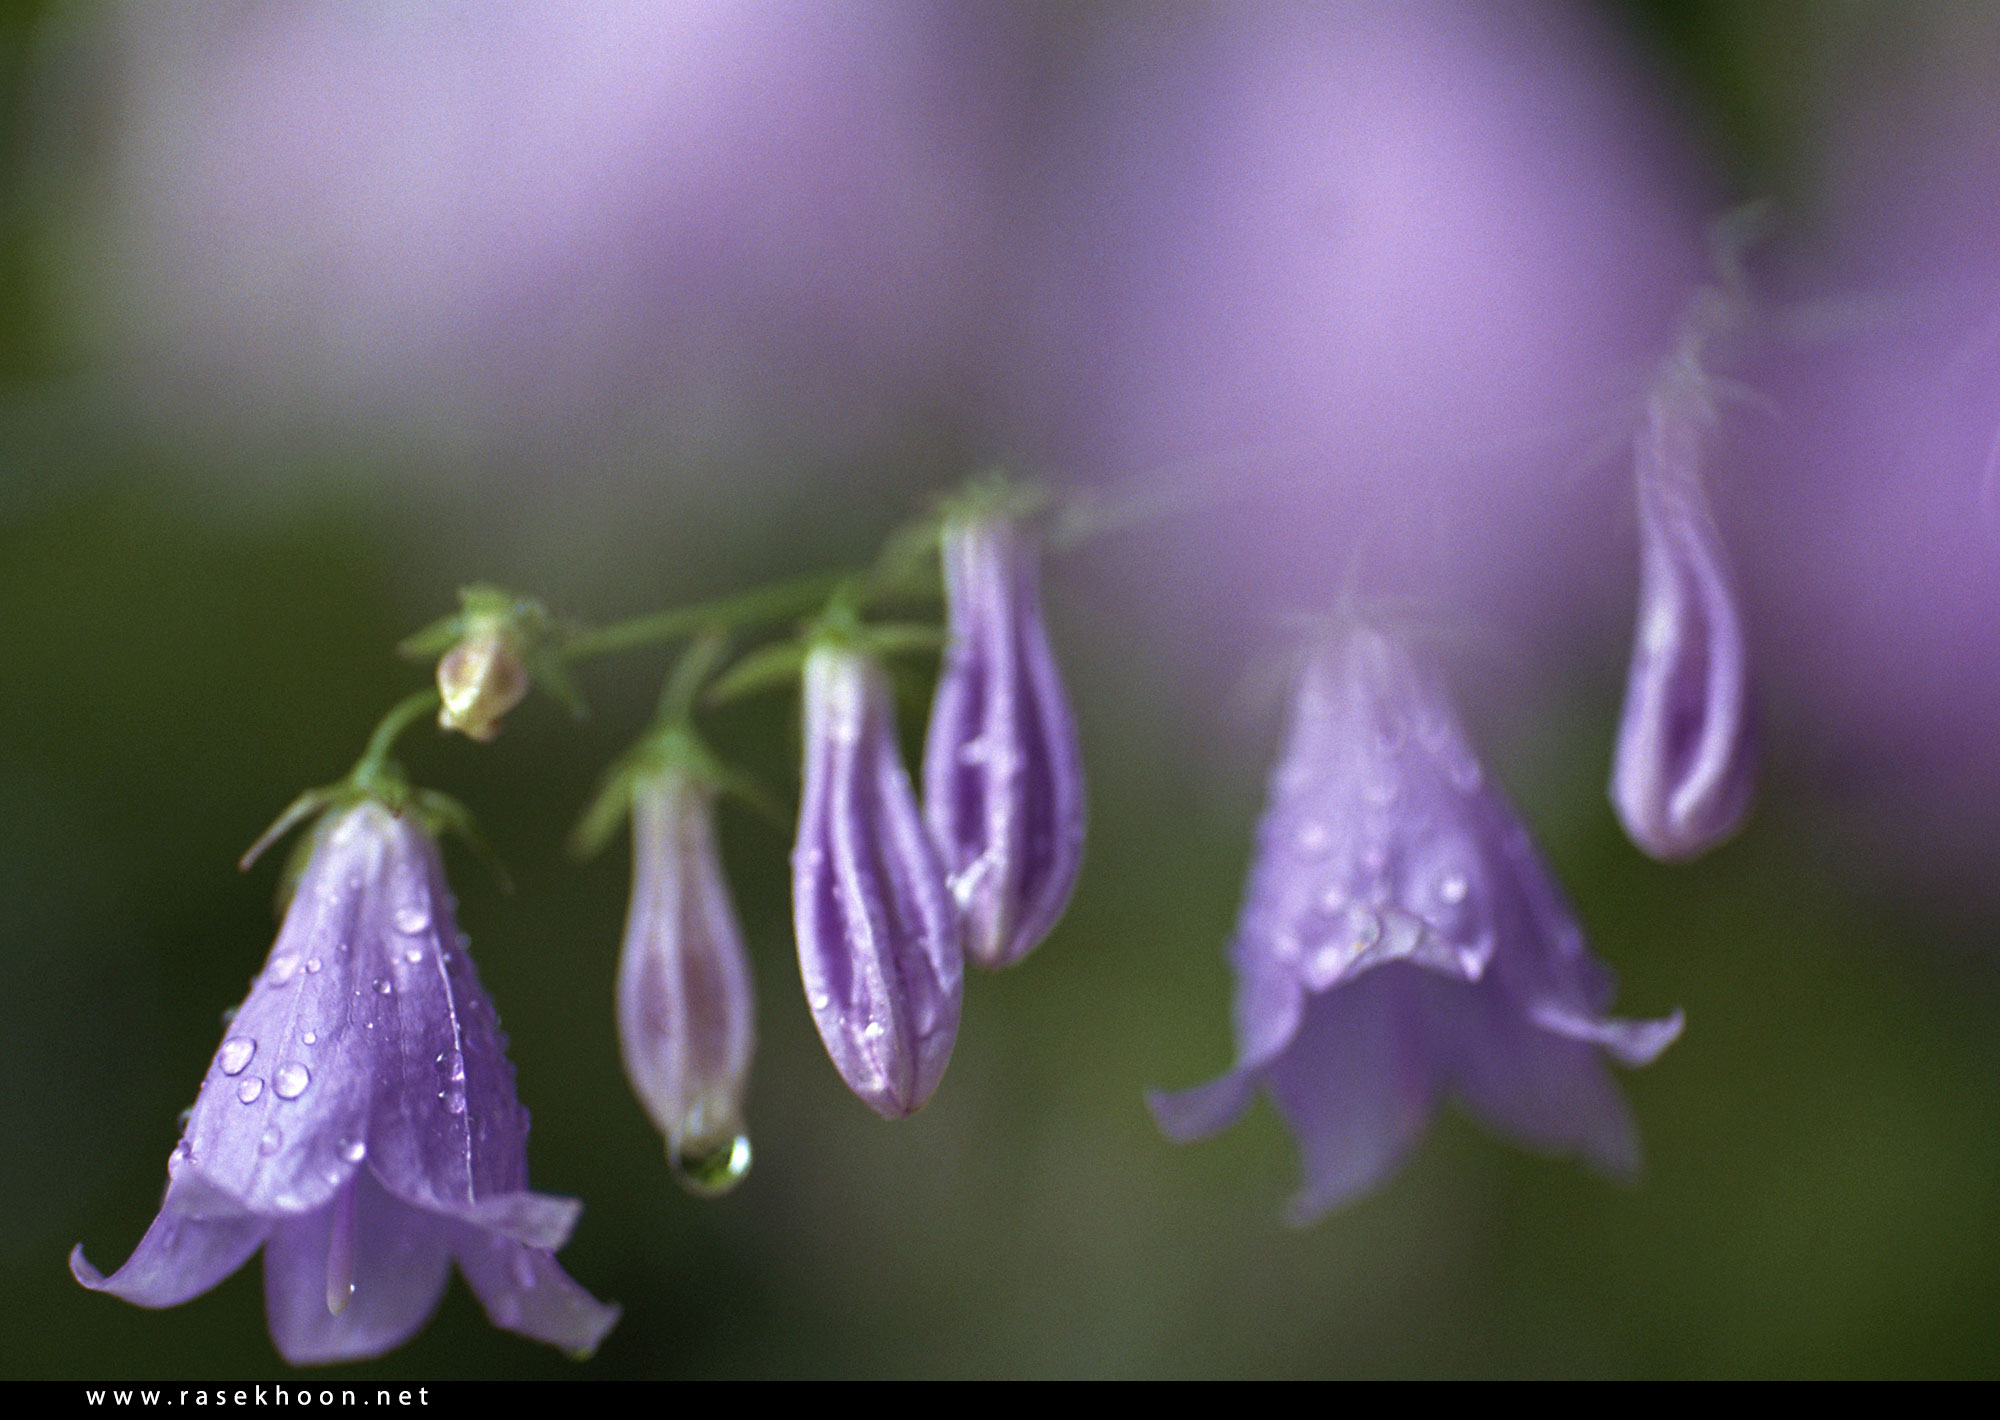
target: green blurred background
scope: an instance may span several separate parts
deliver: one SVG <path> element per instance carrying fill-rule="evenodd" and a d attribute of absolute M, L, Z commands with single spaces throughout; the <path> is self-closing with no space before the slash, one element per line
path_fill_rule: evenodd
<path fill-rule="evenodd" d="M 1644 1181 L 1626 1188 L 1492 1140 L 1450 1110 L 1391 1187 L 1304 1232 L 1277 1221 L 1297 1174 L 1293 1145 L 1267 1106 L 1211 1144 L 1179 1149 L 1156 1135 L 1141 1091 L 1207 1080 L 1231 1058 L 1224 961 L 1274 727 L 1248 737 L 1188 708 L 1132 629 L 1099 614 L 1101 569 L 1078 557 L 1051 569 L 1050 610 L 1082 725 L 1093 803 L 1087 870 L 1067 919 L 1023 970 L 969 980 L 963 1031 L 944 1089 L 918 1118 L 887 1126 L 845 1093 L 798 999 L 782 831 L 746 815 L 724 816 L 725 849 L 759 976 L 761 1048 L 749 1112 L 757 1166 L 737 1194 L 706 1204 L 680 1193 L 618 1067 L 610 998 L 626 890 L 623 847 L 579 867 L 560 848 L 598 773 L 645 717 L 662 665 L 645 657 L 588 673 L 593 715 L 579 726 L 537 700 L 492 748 L 413 736 L 410 769 L 473 805 L 515 881 L 510 895 L 470 856 L 452 858 L 465 926 L 514 1043 L 537 1187 L 587 1201 L 563 1265 L 626 1314 L 596 1359 L 580 1365 L 489 1327 L 461 1283 L 408 1348 L 340 1375 L 414 1377 L 1982 1375 L 2000 1371 L 2000 986 L 1990 923 L 1868 880 L 1781 751 L 1748 832 L 1697 866 L 1666 870 L 1627 846 L 1603 797 L 1625 611 L 1608 610 L 1602 657 L 1481 730 L 1636 1015 L 1686 1007 L 1688 1034 L 1655 1068 L 1623 1077 L 1649 1153 Z M 78 17 L 38 3 L 0 9 L 0 815 L 0 1189 L 0 1376 L 275 1378 L 256 1265 L 186 1307 L 147 1313 L 75 1286 L 63 1258 L 78 1240 L 108 1270 L 151 1220 L 182 1108 L 270 939 L 273 868 L 238 875 L 233 860 L 291 794 L 342 771 L 379 712 L 421 677 L 388 650 L 476 578 L 535 590 L 563 609 L 602 619 L 865 557 L 902 509 L 965 471 L 948 425 L 910 427 L 893 450 L 870 450 L 866 507 L 822 495 L 853 472 L 835 463 L 744 508 L 700 471 L 553 514 L 527 536 L 490 513 L 491 491 L 364 465 L 261 482 L 223 477 L 100 390 L 78 411 L 90 350 L 63 308 L 67 174 L 39 159 L 34 80 L 49 31 Z M 1682 101 L 1732 190 L 1812 199 L 1794 104 L 1826 5 L 1654 3 L 1612 7 Z M 771 702 L 719 729 L 721 746 L 774 785 L 793 775 L 794 711 Z M 631 526 L 658 528 L 655 556 L 631 555 Z M 617 557 L 593 555 L 611 520 L 626 528 Z"/>

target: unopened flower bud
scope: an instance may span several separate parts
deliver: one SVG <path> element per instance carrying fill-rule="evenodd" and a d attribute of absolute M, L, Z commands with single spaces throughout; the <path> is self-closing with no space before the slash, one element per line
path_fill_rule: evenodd
<path fill-rule="evenodd" d="M 710 789 L 686 771 L 670 768 L 637 788 L 632 799 L 633 885 L 617 985 L 620 1042 L 627 1075 L 640 1101 L 664 1136 L 676 1176 L 693 1192 L 710 1196 L 732 1188 L 748 1169 L 750 1149 L 742 1130 L 742 1103 L 754 1049 L 754 999 L 749 964 L 716 847 Z"/>
<path fill-rule="evenodd" d="M 444 729 L 457 731 L 478 742 L 489 742 L 498 735 L 503 717 L 523 700 L 532 684 L 515 635 L 503 621 L 476 621 L 463 637 L 438 661 L 437 682 L 441 703 L 437 722 Z"/>
<path fill-rule="evenodd" d="M 1059 919 L 1074 884 L 1082 856 L 1085 796 L 1074 721 L 1043 623 L 1038 586 L 1038 549 L 1033 537 L 1007 516 L 982 516 L 952 521 L 946 528 L 942 547 L 951 636 L 930 719 L 924 755 L 924 808 L 966 925 L 966 952 L 979 964 L 993 969 L 1013 964 L 1038 945 Z"/>
<path fill-rule="evenodd" d="M 795 923 L 802 977 L 815 1023 L 836 1066 L 857 1096 L 887 1118 L 906 1116 L 924 1105 L 942 1076 L 957 1036 L 962 988 L 961 931 L 935 845 L 928 834 L 899 751 L 887 676 L 872 656 L 849 647 L 822 645 L 812 651 L 804 670 L 805 763 L 798 838 L 792 857 Z"/>

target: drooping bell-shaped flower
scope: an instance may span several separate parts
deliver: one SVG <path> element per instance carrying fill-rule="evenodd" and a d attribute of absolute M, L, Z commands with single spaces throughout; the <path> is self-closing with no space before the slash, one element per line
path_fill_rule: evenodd
<path fill-rule="evenodd" d="M 961 930 L 937 850 L 928 833 L 898 747 L 892 699 L 885 673 L 871 654 L 853 647 L 822 643 L 809 654 L 804 669 L 804 768 L 798 839 L 792 855 L 795 930 L 806 997 L 822 1039 L 845 1081 L 862 1100 L 888 1119 L 908 1115 L 922 1106 L 937 1086 L 956 1042 L 962 990 Z"/>
<path fill-rule="evenodd" d="M 525 1150 L 528 1124 L 495 1015 L 457 931 L 436 844 L 414 819 L 369 800 L 325 817 L 275 944 L 218 1050 L 169 1162 L 169 1184 L 160 1212 L 132 1256 L 108 1278 L 73 1251 L 71 1269 L 84 1285 L 150 1308 L 177 1305 L 211 1289 L 264 1247 L 267 1318 L 277 1349 L 294 1365 L 378 1356 L 408 1340 L 435 1311 L 454 1260 L 496 1326 L 579 1353 L 592 1352 L 619 1315 L 578 1287 L 554 1260 L 581 1210 L 577 1201 L 529 1192 Z"/>
<path fill-rule="evenodd" d="M 1039 607 L 1038 544 L 1015 520 L 1001 515 L 974 515 L 949 521 L 941 542 L 951 634 L 928 728 L 924 757 L 924 808 L 966 925 L 965 952 L 982 967 L 1000 968 L 1020 960 L 1048 934 L 1066 906 L 1082 857 L 1086 802 L 1075 725 Z"/>
<path fill-rule="evenodd" d="M 712 789 L 686 769 L 668 767 L 635 787 L 632 795 L 633 885 L 617 982 L 618 1020 L 624 1066 L 635 1093 L 663 1135 L 675 1173 L 694 1193 L 715 1194 L 729 1190 L 747 1171 L 751 1151 L 742 1126 L 742 1108 L 754 1047 L 754 998 L 749 963 L 714 839 Z"/>
<path fill-rule="evenodd" d="M 1722 542 L 1701 477 L 1703 446 L 1718 418 L 1708 379 L 1691 352 L 1669 361 L 1647 400 L 1644 423 L 1636 438 L 1636 484 L 1641 560 L 1637 626 L 1615 757 L 1610 797 L 1630 838 L 1649 855 L 1665 861 L 1691 859 L 1724 840 L 1738 828 L 1749 805 L 1755 772 L 1746 647 Z"/>
<path fill-rule="evenodd" d="M 1578 1155 L 1615 1174 L 1637 1166 L 1637 1137 L 1603 1055 L 1632 1066 L 1652 1061 L 1680 1032 L 1680 1016 L 1642 1023 L 1606 1017 L 1613 979 L 1590 955 L 1569 907 L 1510 807 L 1486 778 L 1441 690 L 1384 634 L 1358 627 L 1314 652 L 1296 689 L 1288 738 L 1274 775 L 1231 956 L 1236 982 L 1237 1065 L 1207 1087 L 1150 1099 L 1162 1130 L 1180 1141 L 1209 1136 L 1234 1121 L 1260 1085 L 1268 1088 L 1300 1143 L 1307 1180 L 1290 1213 L 1303 1224 L 1386 1180 L 1419 1138 L 1442 1097 L 1454 1096 L 1489 1126 L 1532 1145 Z"/>

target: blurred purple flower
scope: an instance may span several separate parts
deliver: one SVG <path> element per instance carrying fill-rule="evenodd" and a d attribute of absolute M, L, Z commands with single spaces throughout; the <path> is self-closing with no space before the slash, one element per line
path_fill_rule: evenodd
<path fill-rule="evenodd" d="M 1075 724 L 1041 615 L 1038 546 L 1033 534 L 1005 515 L 955 517 L 945 528 L 942 550 L 951 635 L 930 718 L 924 754 L 924 808 L 966 925 L 965 951 L 980 965 L 995 969 L 1015 963 L 1040 943 L 1060 917 L 1076 879 L 1083 848 L 1085 796 Z"/>
<path fill-rule="evenodd" d="M 1718 530 L 1703 481 L 1703 447 L 1718 420 L 1716 385 L 1700 364 L 1703 312 L 1722 298 L 1717 291 L 1697 302 L 1677 352 L 1665 365 L 1650 394 L 1635 445 L 1641 564 L 1637 627 L 1613 770 L 1612 800 L 1631 839 L 1653 857 L 1668 861 L 1696 857 L 1736 831 L 1749 804 L 1755 771 L 1745 640 Z"/>
<path fill-rule="evenodd" d="M 795 930 L 805 991 L 816 1025 L 834 1063 L 853 1092 L 887 1119 L 910 1115 L 929 1100 L 950 1058 L 959 1025 L 962 987 L 961 929 L 938 853 L 925 825 L 899 751 L 890 687 L 879 663 L 862 650 L 822 643 L 810 653 L 804 673 L 805 760 L 798 836 L 792 859 Z"/>
<path fill-rule="evenodd" d="M 104 311 L 161 378 L 214 405 L 215 389 L 250 395 L 260 418 L 444 427 L 495 442 L 532 433 L 540 447 L 570 453 L 620 439 L 657 450 L 661 423 L 695 446 L 757 437 L 763 423 L 833 441 L 881 436 L 885 423 L 933 397 L 967 330 L 995 219 L 1006 34 L 984 9 L 853 3 L 800 6 L 769 0 L 611 0 L 495 6 L 447 0 L 384 7 L 287 2 L 123 9 L 111 24 L 118 122 L 108 132 L 103 274 L 119 291 Z"/>
<path fill-rule="evenodd" d="M 1585 6 L 1416 0 L 1393 4 L 1220 4 L 1099 10 L 1072 46 L 1058 148 L 1051 147 L 1039 223 L 1020 239 L 1019 287 L 994 322 L 1015 357 L 992 374 L 1007 441 L 1057 469 L 1180 472 L 1181 491 L 1200 497 L 1200 514 L 1149 537 L 1155 555 L 1132 558 L 1128 595 L 1136 613 L 1166 628 L 1202 688 L 1272 616 L 1332 602 L 1358 543 L 1368 541 L 1378 590 L 1420 593 L 1446 616 L 1476 615 L 1484 628 L 1572 631 L 1617 592 L 1623 562 L 1605 557 L 1602 528 L 1620 522 L 1615 481 L 1572 476 L 1641 384 L 1699 267 L 1699 198 L 1643 74 Z"/>
<path fill-rule="evenodd" d="M 1180 1141 L 1206 1137 L 1237 1119 L 1259 1085 L 1268 1087 L 1301 1144 L 1307 1180 L 1289 1215 L 1302 1224 L 1384 1182 L 1421 1135 L 1440 1097 L 1451 1094 L 1491 1127 L 1535 1146 L 1581 1155 L 1609 1173 L 1630 1172 L 1639 1160 L 1635 1128 L 1600 1055 L 1634 1066 L 1652 1061 L 1681 1031 L 1681 1016 L 1639 1023 L 1605 1016 L 1615 990 L 1608 972 L 1590 956 L 1570 909 L 1517 818 L 1485 776 L 1441 690 L 1389 638 L 1356 628 L 1313 653 L 1297 686 L 1289 735 L 1274 776 L 1231 958 L 1236 975 L 1237 1065 L 1209 1086 L 1150 1098 L 1161 1129 Z"/>
<path fill-rule="evenodd" d="M 371 801 L 327 817 L 266 965 L 233 1019 L 169 1162 L 169 1184 L 160 1212 L 132 1256 L 107 1279 L 74 1250 L 70 1264 L 79 1282 L 149 1308 L 177 1305 L 211 1289 L 264 1246 L 267 1314 L 273 1340 L 288 1362 L 312 1364 L 381 1355 L 406 1341 L 431 1317 L 455 1260 L 495 1326 L 578 1353 L 592 1352 L 619 1315 L 578 1287 L 554 1260 L 581 1210 L 577 1202 L 528 1191 L 525 1148 L 528 1125 L 496 1018 L 457 932 L 436 846 L 417 824 Z"/>
<path fill-rule="evenodd" d="M 722 1192 L 739 1180 L 749 1163 L 749 1144 L 742 1131 L 742 1105 L 754 1048 L 754 998 L 749 963 L 714 839 L 711 790 L 687 771 L 669 768 L 635 789 L 632 800 L 633 884 L 617 986 L 620 1039 L 626 1071 L 636 1094 L 663 1135 L 677 1176 L 697 1193 Z"/>

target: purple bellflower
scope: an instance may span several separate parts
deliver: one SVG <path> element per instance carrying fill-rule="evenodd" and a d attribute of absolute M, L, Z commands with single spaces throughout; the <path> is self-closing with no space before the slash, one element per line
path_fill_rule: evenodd
<path fill-rule="evenodd" d="M 1419 1139 L 1440 1097 L 1452 1094 L 1489 1126 L 1536 1146 L 1581 1155 L 1609 1173 L 1630 1173 L 1638 1162 L 1636 1131 L 1600 1053 L 1632 1066 L 1651 1062 L 1681 1031 L 1681 1016 L 1641 1023 L 1604 1016 L 1615 989 L 1608 972 L 1590 956 L 1570 909 L 1512 810 L 1486 778 L 1443 694 L 1387 636 L 1356 628 L 1313 654 L 1296 689 L 1288 740 L 1276 769 L 1232 952 L 1238 1064 L 1214 1083 L 1180 1094 L 1155 1094 L 1149 1102 L 1163 1131 L 1181 1141 L 1210 1136 L 1238 1118 L 1259 1085 L 1267 1086 L 1301 1144 L 1306 1180 L 1288 1215 L 1301 1225 L 1382 1183 Z"/>
<path fill-rule="evenodd" d="M 937 1086 L 956 1042 L 962 990 L 962 936 L 942 863 L 927 831 L 899 751 L 892 699 L 885 673 L 872 655 L 855 648 L 822 643 L 809 654 L 804 671 L 805 756 L 799 833 L 792 858 L 795 928 L 803 981 L 815 1023 L 837 1068 L 855 1094 L 886 1118 L 906 1116 L 922 1106 Z"/>
<path fill-rule="evenodd" d="M 436 845 L 417 823 L 370 801 L 326 817 L 271 954 L 229 1027 L 169 1161 L 169 1182 L 159 1214 L 131 1257 L 108 1278 L 73 1251 L 71 1267 L 81 1284 L 147 1307 L 172 1307 L 211 1289 L 264 1247 L 267 1316 L 274 1343 L 294 1365 L 380 1356 L 409 1339 L 435 1311 L 454 1260 L 496 1326 L 582 1354 L 593 1351 L 619 1314 L 578 1287 L 554 1260 L 581 1210 L 578 1202 L 528 1191 L 525 1146 L 528 1126 L 494 1012 L 459 937 Z"/>
<path fill-rule="evenodd" d="M 1718 529 L 1701 478 L 1703 444 L 1718 419 L 1711 382 L 1690 350 L 1669 361 L 1646 402 L 1644 423 L 1636 439 L 1636 490 L 1642 549 L 1637 628 L 1611 783 L 1611 799 L 1633 843 L 1658 860 L 1694 858 L 1735 832 L 1748 808 L 1755 772 L 1745 642 Z"/>
<path fill-rule="evenodd" d="M 728 1191 L 747 1170 L 751 1150 L 742 1129 L 742 1102 L 754 1050 L 754 998 L 749 964 L 715 844 L 711 789 L 685 770 L 668 768 L 635 790 L 632 803 L 633 886 L 617 984 L 618 1020 L 624 1065 L 636 1095 L 664 1136 L 674 1172 L 691 1191 L 707 1195 Z"/>
<path fill-rule="evenodd" d="M 998 969 L 1020 960 L 1046 936 L 1061 915 L 1076 879 L 1083 847 L 1085 797 L 1075 725 L 1040 613 L 1037 542 L 1015 521 L 1003 515 L 952 519 L 943 533 L 943 560 L 951 636 L 930 719 L 924 755 L 924 808 L 966 925 L 965 951 L 979 965 Z"/>

